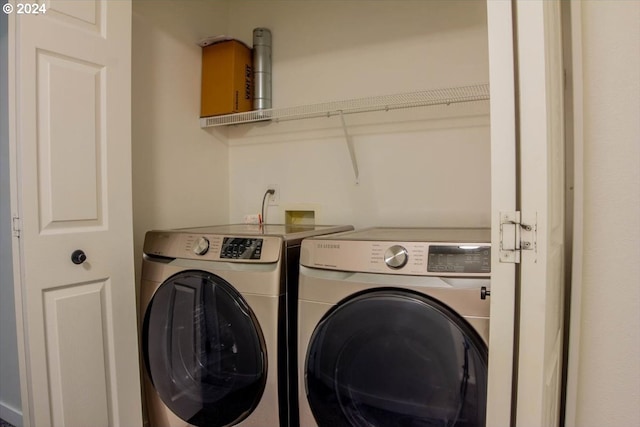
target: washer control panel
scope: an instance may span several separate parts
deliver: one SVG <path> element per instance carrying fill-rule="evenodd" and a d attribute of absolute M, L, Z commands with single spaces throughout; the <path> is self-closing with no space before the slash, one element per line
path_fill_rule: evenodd
<path fill-rule="evenodd" d="M 186 259 L 233 262 L 266 263 L 278 262 L 280 258 L 283 242 L 282 238 L 277 236 L 255 236 L 202 234 L 174 232 L 153 231 L 146 234 L 144 253 L 148 255 Z"/>
<path fill-rule="evenodd" d="M 225 237 L 223 240 L 222 247 L 220 253 L 220 258 L 227 259 L 247 259 L 258 260 L 261 258 L 263 239 L 259 238 L 229 237 Z"/>

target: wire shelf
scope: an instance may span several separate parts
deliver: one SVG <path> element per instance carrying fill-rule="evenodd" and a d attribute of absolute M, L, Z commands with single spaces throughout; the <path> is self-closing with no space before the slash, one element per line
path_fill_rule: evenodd
<path fill-rule="evenodd" d="M 326 117 L 348 114 L 390 110 L 408 108 L 451 104 L 489 100 L 489 84 L 484 84 L 460 87 L 422 91 L 400 94 L 388 95 L 354 99 L 291 107 L 268 109 L 217 116 L 205 117 L 200 119 L 200 126 L 203 128 L 248 123 L 269 120 L 280 121 Z"/>

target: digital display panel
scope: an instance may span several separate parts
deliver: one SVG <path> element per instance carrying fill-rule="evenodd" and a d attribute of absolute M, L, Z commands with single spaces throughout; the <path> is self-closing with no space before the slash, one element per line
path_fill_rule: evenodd
<path fill-rule="evenodd" d="M 220 258 L 227 259 L 243 259 L 260 260 L 261 255 L 263 239 L 255 238 L 238 238 L 224 237 L 222 247 L 220 253 Z"/>
<path fill-rule="evenodd" d="M 427 271 L 439 273 L 491 273 L 491 250 L 490 246 L 471 246 L 433 245 L 429 247 Z"/>

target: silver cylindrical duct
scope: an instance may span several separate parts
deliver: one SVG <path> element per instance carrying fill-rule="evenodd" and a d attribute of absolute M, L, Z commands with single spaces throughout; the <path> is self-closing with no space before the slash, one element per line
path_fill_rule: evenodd
<path fill-rule="evenodd" d="M 272 64 L 272 39 L 270 30 L 265 28 L 255 28 L 253 31 L 253 65 L 254 87 L 253 109 L 256 110 L 268 109 L 272 107 L 272 76 L 271 72 Z"/>

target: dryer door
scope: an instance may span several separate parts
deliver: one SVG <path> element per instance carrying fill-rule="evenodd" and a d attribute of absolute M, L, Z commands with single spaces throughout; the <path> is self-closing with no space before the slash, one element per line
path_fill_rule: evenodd
<path fill-rule="evenodd" d="M 220 277 L 203 271 L 185 271 L 171 277 L 161 285 L 155 293 L 145 313 L 142 348 L 148 374 L 155 389 L 166 406 L 178 416 L 190 424 L 209 427 L 233 425 L 248 416 L 257 405 L 264 391 L 267 370 L 266 349 L 261 330 L 252 311 L 238 291 Z"/>
<path fill-rule="evenodd" d="M 484 426 L 487 377 L 487 348 L 483 341 L 467 322 L 447 307 L 425 296 L 402 290 L 377 290 L 361 294 L 338 305 L 323 318 L 312 335 L 306 361 L 306 386 L 310 406 L 319 426 L 342 426 Z"/>

